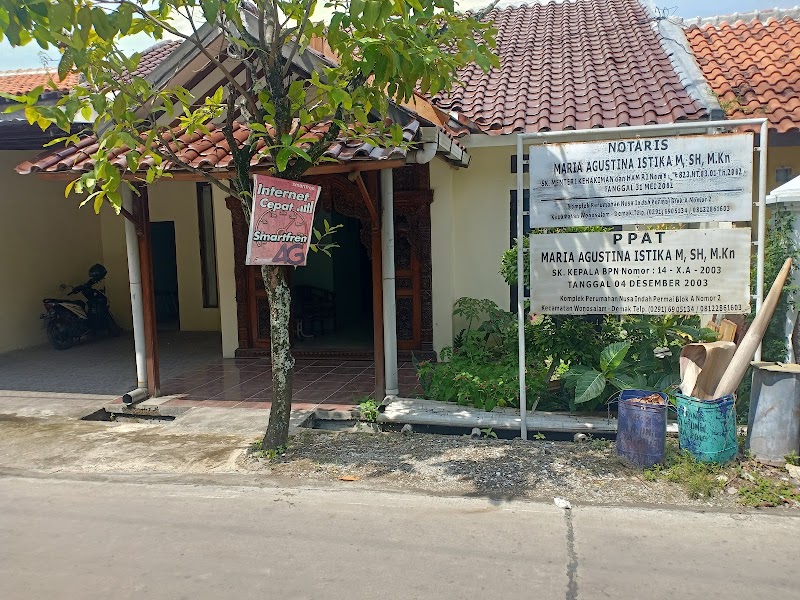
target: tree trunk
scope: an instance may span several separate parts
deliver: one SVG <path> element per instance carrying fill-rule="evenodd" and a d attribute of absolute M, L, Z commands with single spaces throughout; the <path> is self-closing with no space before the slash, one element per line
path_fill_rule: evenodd
<path fill-rule="evenodd" d="M 270 313 L 272 384 L 272 402 L 268 425 L 262 446 L 266 449 L 276 449 L 287 444 L 292 395 L 292 383 L 294 360 L 290 351 L 289 325 L 291 302 L 290 292 L 283 267 L 264 265 L 261 270 L 268 297 Z"/>

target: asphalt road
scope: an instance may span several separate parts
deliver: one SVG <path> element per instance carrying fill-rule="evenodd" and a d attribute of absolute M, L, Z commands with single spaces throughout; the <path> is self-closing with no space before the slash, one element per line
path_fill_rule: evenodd
<path fill-rule="evenodd" d="M 484 499 L 447 498 L 375 492 L 345 482 L 332 489 L 253 487 L 242 478 L 162 479 L 132 476 L 57 479 L 0 476 L 0 599 L 59 599 L 270 599 L 481 598 L 598 599 L 783 598 L 798 597 L 797 558 L 800 548 L 800 519 L 782 514 L 733 514 L 627 508 L 577 507 L 568 512 L 549 504 L 494 502 Z"/>

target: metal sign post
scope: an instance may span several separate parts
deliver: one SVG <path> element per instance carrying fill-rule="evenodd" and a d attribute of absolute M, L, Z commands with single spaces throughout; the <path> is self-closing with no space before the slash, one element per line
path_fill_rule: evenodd
<path fill-rule="evenodd" d="M 580 172 L 581 166 L 566 159 L 558 168 L 553 184 L 558 190 L 551 189 L 548 181 L 541 179 L 535 185 L 530 174 L 528 185 L 530 192 L 528 211 L 524 210 L 525 164 L 532 175 L 537 167 L 526 160 L 525 145 L 529 147 L 559 142 L 620 141 L 622 150 L 633 145 L 659 149 L 665 141 L 652 139 L 698 133 L 719 133 L 720 129 L 730 129 L 747 125 L 760 126 L 759 143 L 751 150 L 759 152 L 758 185 L 758 225 L 756 229 L 757 266 L 755 299 L 757 312 L 762 306 L 764 291 L 764 243 L 766 232 L 766 181 L 768 134 L 768 122 L 765 118 L 729 121 L 712 121 L 560 132 L 524 133 L 517 136 L 517 306 L 518 327 L 520 426 L 522 440 L 527 439 L 527 401 L 525 351 L 525 276 L 524 219 L 532 213 L 537 191 L 545 199 L 555 201 L 547 209 L 553 212 L 558 201 L 574 199 L 575 192 L 569 185 L 585 185 L 594 181 Z M 614 190 L 616 198 L 625 197 L 634 205 L 641 196 L 682 195 L 681 203 L 689 205 L 684 212 L 692 217 L 671 217 L 667 212 L 656 222 L 697 222 L 750 220 L 749 215 L 734 207 L 736 198 L 752 197 L 751 182 L 736 165 L 749 160 L 734 139 L 726 139 L 723 144 L 734 144 L 719 155 L 722 164 L 712 166 L 727 185 L 725 189 L 719 190 L 703 186 L 703 181 L 687 182 L 672 182 L 665 189 L 666 181 L 658 177 L 664 165 L 647 162 L 630 162 L 610 156 L 595 168 L 599 171 L 615 171 L 651 173 L 655 176 L 646 185 L 630 184 L 619 172 L 620 190 Z M 620 212 L 615 211 L 612 217 L 590 212 L 589 218 L 596 217 L 607 220 L 586 224 L 611 224 L 638 223 L 634 209 L 619 221 Z M 566 214 L 562 223 L 552 222 L 553 227 L 574 225 Z M 687 177 L 702 178 L 687 163 Z M 532 235 L 528 252 L 532 257 L 533 241 Z M 533 290 L 536 283 L 532 275 L 529 288 Z M 707 205 L 698 209 L 697 202 L 702 200 Z M 706 217 L 699 216 L 704 209 L 708 211 Z M 756 360 L 760 360 L 760 347 L 756 354 Z M 651 185 L 656 193 L 648 194 Z M 728 209 L 732 218 L 725 218 Z M 578 199 L 590 199 L 588 194 Z"/>

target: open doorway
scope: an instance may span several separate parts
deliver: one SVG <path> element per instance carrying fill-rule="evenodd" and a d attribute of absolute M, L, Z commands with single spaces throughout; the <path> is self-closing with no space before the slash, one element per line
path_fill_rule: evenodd
<path fill-rule="evenodd" d="M 156 316 L 157 325 L 159 330 L 180 330 L 176 244 L 175 239 L 175 226 L 174 221 L 151 222 L 153 274 Z"/>
<path fill-rule="evenodd" d="M 333 240 L 339 247 L 331 250 L 331 256 L 318 252 L 309 254 L 307 265 L 291 272 L 291 282 L 293 309 L 293 348 L 298 351 L 335 351 L 370 352 L 373 347 L 371 262 L 361 237 L 362 223 L 357 219 L 334 212 L 329 213 L 318 211 L 315 217 L 314 228 L 324 231 L 324 220 L 333 225 L 341 225 L 334 235 Z"/>

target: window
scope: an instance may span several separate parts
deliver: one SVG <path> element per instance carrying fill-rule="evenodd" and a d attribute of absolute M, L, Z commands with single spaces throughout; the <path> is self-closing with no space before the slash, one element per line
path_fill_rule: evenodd
<path fill-rule="evenodd" d="M 219 304 L 215 242 L 211 183 L 197 183 L 198 213 L 200 244 L 201 270 L 203 298 L 203 308 L 217 308 Z"/>
<path fill-rule="evenodd" d="M 775 177 L 777 186 L 783 185 L 792 179 L 792 169 L 788 167 L 780 167 L 776 169 L 776 173 Z"/>

